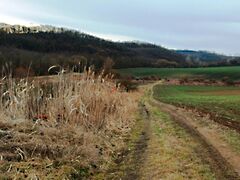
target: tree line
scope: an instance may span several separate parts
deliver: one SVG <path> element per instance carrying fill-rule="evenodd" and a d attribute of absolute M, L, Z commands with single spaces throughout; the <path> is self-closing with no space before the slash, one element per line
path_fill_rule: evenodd
<path fill-rule="evenodd" d="M 109 59 L 112 60 L 111 64 L 114 69 L 123 68 L 148 67 L 194 67 L 199 66 L 199 63 L 192 60 L 187 60 L 185 56 L 174 51 L 153 44 L 132 42 L 127 42 L 123 43 L 117 42 L 107 41 L 93 36 L 78 32 L 66 31 L 60 33 L 50 32 L 28 33 L 19 34 L 14 32 L 10 34 L 0 30 L 0 63 L 1 67 L 5 67 L 9 63 L 15 75 L 23 74 L 27 72 L 36 75 L 44 75 L 48 74 L 48 68 L 53 65 L 58 65 L 70 68 L 76 71 L 81 71 L 83 67 L 94 66 L 97 71 L 105 66 L 104 65 L 109 64 Z M 239 63 L 234 61 L 234 65 Z"/>

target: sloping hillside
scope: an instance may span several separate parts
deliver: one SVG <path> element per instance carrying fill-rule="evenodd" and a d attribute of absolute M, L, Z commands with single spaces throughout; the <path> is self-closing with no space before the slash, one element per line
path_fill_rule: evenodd
<path fill-rule="evenodd" d="M 206 62 L 216 62 L 228 60 L 232 59 L 232 57 L 230 56 L 223 55 L 212 52 L 205 51 L 201 51 L 185 50 L 176 50 L 177 53 L 187 56 L 188 59 L 201 61 Z"/>
<path fill-rule="evenodd" d="M 11 61 L 14 68 L 17 68 L 21 65 L 27 67 L 31 64 L 34 68 L 38 67 L 37 69 L 33 69 L 34 73 L 35 71 L 41 69 L 43 64 L 46 66 L 50 66 L 56 63 L 61 65 L 72 66 L 73 64 L 77 64 L 84 61 L 85 65 L 95 65 L 96 68 L 101 68 L 107 59 L 111 59 L 114 64 L 114 68 L 146 67 L 182 67 L 189 66 L 185 60 L 185 56 L 168 49 L 158 46 L 146 43 L 126 42 L 121 43 L 117 42 L 107 41 L 87 34 L 65 29 L 48 26 L 26 27 L 17 25 L 13 26 L 1 24 L 0 29 L 0 60 L 2 65 L 6 62 Z M 39 73 L 44 74 L 45 72 Z"/>

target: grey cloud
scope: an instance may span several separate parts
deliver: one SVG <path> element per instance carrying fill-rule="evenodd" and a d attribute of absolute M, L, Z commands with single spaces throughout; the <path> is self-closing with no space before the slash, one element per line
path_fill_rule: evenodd
<path fill-rule="evenodd" d="M 45 24 L 49 24 L 72 27 L 98 34 L 107 34 L 131 37 L 152 42 L 169 47 L 174 47 L 184 49 L 206 49 L 228 53 L 239 53 L 240 44 L 237 37 L 240 37 L 240 17 L 239 13 L 240 5 L 240 0 L 233 0 L 229 1 L 223 0 L 170 0 L 166 1 L 160 0 L 123 0 L 119 1 L 107 0 L 92 0 L 84 1 L 70 0 L 66 1 L 62 0 L 44 0 L 40 1 L 28 0 L 14 0 L 10 1 L 4 0 L 0 7 L 1 13 L 10 14 L 24 19 Z M 8 11 L 4 9 L 2 4 L 11 6 L 12 10 Z"/>

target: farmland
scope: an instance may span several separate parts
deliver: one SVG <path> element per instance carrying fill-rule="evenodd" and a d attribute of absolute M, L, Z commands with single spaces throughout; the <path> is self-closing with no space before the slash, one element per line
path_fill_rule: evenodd
<path fill-rule="evenodd" d="M 129 75 L 137 77 L 156 76 L 160 77 L 161 78 L 187 78 L 185 77 L 194 78 L 201 78 L 212 79 L 221 80 L 225 78 L 226 79 L 233 80 L 235 81 L 240 80 L 240 67 L 237 66 L 233 67 L 217 67 L 197 68 L 132 68 L 116 70 L 121 74 L 124 75 Z"/>
<path fill-rule="evenodd" d="M 237 129 L 239 129 L 239 125 L 240 115 L 239 111 L 240 99 L 240 87 L 222 86 L 181 86 L 169 85 L 171 86 L 165 85 L 158 85 L 154 87 L 154 97 L 159 100 L 166 103 L 172 104 L 177 106 L 186 107 L 199 110 L 199 111 L 210 115 L 214 119 L 222 123 L 223 124 L 232 126 Z"/>
<path fill-rule="evenodd" d="M 240 32 L 235 22 L 240 16 L 237 12 L 240 6 L 240 2 L 202 1 L 179 1 L 175 0 L 163 1 L 112 1 L 104 4 L 100 1 L 39 1 L 35 3 L 29 0 L 0 1 L 0 154 L 0 180 L 56 180 L 211 180 L 240 180 L 240 57 L 239 40 Z"/>

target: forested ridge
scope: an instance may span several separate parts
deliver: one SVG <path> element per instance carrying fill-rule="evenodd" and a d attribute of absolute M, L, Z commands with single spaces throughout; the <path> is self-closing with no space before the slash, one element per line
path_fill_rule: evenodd
<path fill-rule="evenodd" d="M 44 75 L 49 74 L 47 70 L 50 66 L 55 65 L 72 68 L 75 70 L 80 70 L 87 66 L 93 66 L 97 69 L 103 68 L 106 64 L 116 69 L 123 68 L 148 67 L 196 67 L 204 64 L 198 59 L 189 58 L 185 55 L 169 49 L 149 43 L 129 42 L 115 42 L 109 41 L 83 33 L 75 31 L 60 29 L 49 30 L 44 32 L 34 30 L 33 32 L 29 30 L 25 32 L 17 33 L 16 30 L 10 32 L 3 29 L 0 30 L 0 63 L 1 67 L 5 67 L 6 64 L 10 64 L 13 74 L 19 75 L 23 75 L 27 72 L 34 75 Z M 227 63 L 222 61 L 220 62 L 224 65 Z M 237 65 L 238 62 L 233 61 Z"/>

